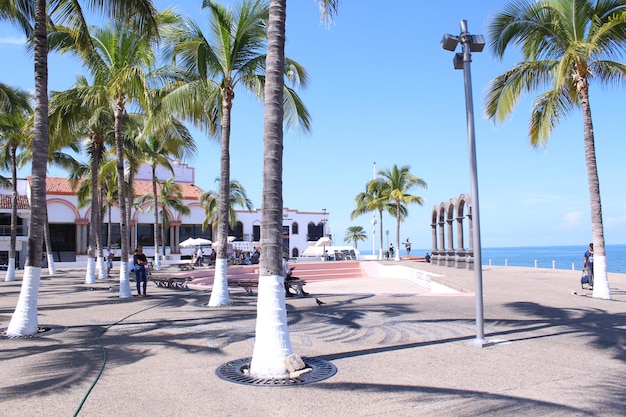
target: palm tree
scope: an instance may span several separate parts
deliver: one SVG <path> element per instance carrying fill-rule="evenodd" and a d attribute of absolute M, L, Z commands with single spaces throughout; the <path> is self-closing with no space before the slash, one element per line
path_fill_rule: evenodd
<path fill-rule="evenodd" d="M 185 215 L 190 214 L 191 210 L 185 203 L 182 189 L 179 184 L 176 184 L 174 179 L 169 179 L 162 182 L 157 203 L 160 208 L 162 214 L 161 241 L 165 243 L 164 235 L 164 231 L 170 227 L 170 218 L 169 214 L 170 210 L 174 210 L 179 213 Z M 163 255 L 165 255 L 165 248 L 163 245 Z"/>
<path fill-rule="evenodd" d="M 364 241 L 367 239 L 367 235 L 362 226 L 350 226 L 346 231 L 343 241 L 347 243 L 352 242 L 355 249 L 356 249 L 358 245 L 358 241 Z"/>
<path fill-rule="evenodd" d="M 34 55 L 35 88 L 34 131 L 33 147 L 38 150 L 32 160 L 31 205 L 31 218 L 29 224 L 28 250 L 22 286 L 15 311 L 7 329 L 7 336 L 20 336 L 37 334 L 38 328 L 37 305 L 39 284 L 41 275 L 42 233 L 45 221 L 46 205 L 46 170 L 48 151 L 48 67 L 47 26 L 50 17 L 47 12 L 47 0 L 28 1 L 0 3 L 0 18 L 4 19 L 8 18 L 26 32 L 27 38 L 32 38 Z M 151 0 L 139 0 L 131 2 L 124 0 L 110 0 L 91 3 L 95 8 L 115 16 L 133 16 L 139 28 L 150 28 L 154 11 Z M 60 0 L 53 11 L 57 12 L 59 17 L 82 28 L 78 33 L 87 34 L 87 26 L 83 16 L 81 7 L 77 1 Z M 88 36 L 80 36 L 83 41 Z M 34 27 L 29 24 L 34 21 Z"/>
<path fill-rule="evenodd" d="M 231 114 L 236 87 L 240 86 L 260 97 L 263 91 L 265 59 L 263 52 L 266 41 L 266 26 L 269 10 L 266 2 L 259 0 L 245 0 L 235 12 L 211 0 L 204 0 L 203 7 L 210 10 L 210 23 L 213 34 L 211 41 L 207 39 L 194 21 L 187 19 L 172 27 L 168 34 L 169 54 L 174 62 L 179 58 L 185 71 L 194 76 L 191 81 L 170 94 L 171 102 L 186 115 L 193 113 L 210 132 L 217 127 L 221 131 L 219 216 L 217 224 L 217 252 L 214 285 L 208 305 L 213 306 L 229 305 L 226 268 L 228 255 L 227 250 L 230 172 L 230 146 Z M 291 121 L 298 120 L 306 130 L 309 126 L 309 115 L 295 91 L 288 89 L 285 95 Z M 289 61 L 287 74 L 295 84 L 305 85 L 307 77 L 303 68 L 293 61 Z"/>
<path fill-rule="evenodd" d="M 85 147 L 91 164 L 87 167 L 82 167 L 73 173 L 73 185 L 77 187 L 85 174 L 90 175 L 89 181 L 82 182 L 82 186 L 88 186 L 88 196 L 83 194 L 83 201 L 91 204 L 88 252 L 88 261 L 86 271 L 85 284 L 92 284 L 96 282 L 95 270 L 97 263 L 100 279 L 105 279 L 107 275 L 104 263 L 100 229 L 101 224 L 100 179 L 100 164 L 104 157 L 106 150 L 105 142 L 111 136 L 113 124 L 113 111 L 102 88 L 90 84 L 83 75 L 77 77 L 76 83 L 69 90 L 54 93 L 51 98 L 49 119 L 51 132 L 60 137 L 69 137 L 77 140 L 86 139 Z"/>
<path fill-rule="evenodd" d="M 414 203 L 421 206 L 424 202 L 423 198 L 419 196 L 408 194 L 411 188 L 418 186 L 427 190 L 427 185 L 425 181 L 413 175 L 410 171 L 410 166 L 404 166 L 400 168 L 395 164 L 391 170 L 383 170 L 379 172 L 380 179 L 377 180 L 384 184 L 385 194 L 389 202 L 393 203 L 394 209 L 389 213 L 395 214 L 397 223 L 396 228 L 396 240 L 395 261 L 400 261 L 400 225 L 404 218 L 402 208 Z"/>
<path fill-rule="evenodd" d="M 506 6 L 504 10 L 495 15 L 488 26 L 488 32 L 491 39 L 490 46 L 496 58 L 502 58 L 508 46 L 520 47 L 523 59 L 510 70 L 492 80 L 488 88 L 485 101 L 486 113 L 492 120 L 503 121 L 510 114 L 521 95 L 545 89 L 534 102 L 529 127 L 529 138 L 532 146 L 546 146 L 552 130 L 573 108 L 581 108 L 583 117 L 583 135 L 590 199 L 592 232 L 594 247 L 594 280 L 593 297 L 611 299 L 607 271 L 602 211 L 595 150 L 595 142 L 589 96 L 589 85 L 593 79 L 611 86 L 626 79 L 626 64 L 612 60 L 620 57 L 626 50 L 626 3 L 621 0 L 585 0 L 577 1 L 555 0 L 542 0 L 534 2 L 516 2 Z"/>
<path fill-rule="evenodd" d="M 229 188 L 230 192 L 229 202 L 228 223 L 231 228 L 235 227 L 237 223 L 237 216 L 235 207 L 245 208 L 250 212 L 253 208 L 252 201 L 248 198 L 244 187 L 237 180 L 232 180 Z M 220 202 L 219 204 L 219 192 L 213 190 L 209 190 L 202 193 L 199 197 L 199 201 L 203 205 L 205 212 L 205 218 L 202 225 L 203 232 L 210 224 L 214 226 L 218 223 Z M 215 182 L 219 185 L 220 179 L 218 178 Z"/>
<path fill-rule="evenodd" d="M 261 241 L 262 255 L 259 267 L 260 273 L 255 344 L 250 369 L 251 375 L 260 377 L 279 378 L 287 375 L 284 360 L 292 351 L 287 325 L 284 292 L 284 280 L 282 266 L 283 243 L 282 228 L 283 219 L 282 178 L 283 130 L 284 108 L 283 103 L 285 59 L 284 51 L 286 14 L 286 0 L 270 0 L 268 27 L 268 50 L 266 60 L 266 75 L 264 107 L 263 201 L 262 206 Z M 323 11 L 322 16 L 331 17 L 334 13 L 339 0 L 317 0 Z"/>
<path fill-rule="evenodd" d="M 379 216 L 380 231 L 379 235 L 380 239 L 379 254 L 379 259 L 382 259 L 383 249 L 383 211 L 386 210 L 390 212 L 394 210 L 395 205 L 390 203 L 386 195 L 385 183 L 375 179 L 369 181 L 366 185 L 365 191 L 358 194 L 355 198 L 356 207 L 351 213 L 351 219 L 353 220 L 362 215 L 372 212 L 378 212 Z"/>
<path fill-rule="evenodd" d="M 187 215 L 192 211 L 184 202 L 184 197 L 180 185 L 176 184 L 174 179 L 171 178 L 159 183 L 155 176 L 153 176 L 153 193 L 149 193 L 142 196 L 137 201 L 140 205 L 150 201 L 147 211 L 154 210 L 158 222 L 155 226 L 155 242 L 158 233 L 163 244 L 163 255 L 165 255 L 165 247 L 164 230 L 169 227 L 170 220 L 169 211 L 173 209 L 182 214 Z M 158 252 L 158 244 L 155 248 L 155 269 Z M 159 186 L 159 192 L 154 191 L 157 183 Z M 161 222 L 158 219 L 160 214 Z"/>
<path fill-rule="evenodd" d="M 95 81 L 94 86 L 102 90 L 102 94 L 106 95 L 113 108 L 114 122 L 113 126 L 117 163 L 118 188 L 120 201 L 125 201 L 126 191 L 124 159 L 125 138 L 123 124 L 127 103 L 134 103 L 149 111 L 150 94 L 149 90 L 149 71 L 154 69 L 155 57 L 153 51 L 154 43 L 156 39 L 150 31 L 136 33 L 121 21 L 117 21 L 114 25 L 103 28 L 97 28 L 93 30 L 93 42 L 95 49 L 86 52 L 85 62 L 92 74 Z M 129 283 L 127 258 L 129 260 L 129 235 L 127 209 L 126 204 L 120 204 L 121 263 L 120 274 L 120 298 L 128 298 L 132 296 Z"/>
<path fill-rule="evenodd" d="M 5 281 L 15 281 L 15 268 L 17 233 L 17 201 L 18 193 L 17 188 L 18 148 L 25 145 L 28 141 L 28 137 L 32 134 L 31 125 L 32 108 L 29 102 L 30 96 L 27 92 L 1 84 L 0 89 L 3 105 L 0 111 L 0 161 L 2 168 L 11 171 L 12 200 L 11 225 L 11 230 L 8 265 Z"/>
<path fill-rule="evenodd" d="M 140 143 L 140 147 L 144 162 L 150 165 L 152 173 L 152 180 L 154 216 L 154 234 L 155 252 L 154 265 L 156 270 L 160 269 L 159 252 L 160 246 L 164 242 L 159 240 L 160 235 L 159 230 L 159 209 L 157 189 L 157 184 L 159 180 L 157 176 L 157 166 L 164 167 L 174 174 L 174 172 L 170 162 L 172 158 L 181 159 L 187 153 L 194 153 L 196 148 L 193 138 L 184 125 L 179 121 L 173 118 L 165 112 L 159 110 L 151 113 L 152 117 L 165 119 L 165 122 L 153 123 L 159 126 L 153 126 L 149 119 L 147 128 L 153 129 L 153 133 L 148 135 L 142 143 L 143 135 L 139 137 Z"/>

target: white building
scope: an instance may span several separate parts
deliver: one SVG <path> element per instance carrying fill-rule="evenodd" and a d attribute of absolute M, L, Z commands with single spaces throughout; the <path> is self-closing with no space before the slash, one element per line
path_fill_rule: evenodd
<path fill-rule="evenodd" d="M 80 265 L 85 264 L 90 223 L 90 207 L 78 208 L 78 199 L 67 178 L 47 177 L 46 186 L 48 212 L 52 249 L 55 262 Z M 182 189 L 185 205 L 191 209 L 190 214 L 186 215 L 168 209 L 171 221 L 165 234 L 166 260 L 177 260 L 191 256 L 194 248 L 181 248 L 179 243 L 190 237 L 213 240 L 211 226 L 203 231 L 201 226 L 205 217 L 204 209 L 198 198 L 205 191 L 196 185 L 194 168 L 173 160 L 174 178 Z M 298 257 L 309 246 L 328 233 L 326 226 L 329 216 L 328 212 L 305 212 L 283 208 L 283 245 L 292 257 Z M 235 249 L 250 250 L 255 246 L 260 247 L 261 208 L 251 211 L 237 210 L 237 224 L 228 234 L 234 237 L 233 245 Z M 141 243 L 147 256 L 154 256 L 154 213 L 148 209 L 149 203 L 145 203 L 140 210 L 132 209 L 130 228 L 131 249 Z M 27 223 L 30 213 L 30 182 L 29 178 L 18 180 L 19 188 L 18 253 L 16 257 L 19 266 L 23 267 L 26 247 Z M 10 190 L 0 190 L 0 265 L 8 259 L 10 214 L 11 210 Z M 120 234 L 119 222 L 120 212 L 116 205 L 103 215 L 103 229 L 102 244 L 106 247 L 108 240 L 108 223 L 111 222 L 111 240 L 113 249 L 119 248 Z M 152 192 L 151 168 L 145 164 L 135 176 L 134 189 L 136 197 Z M 157 177 L 161 180 L 169 179 L 173 174 L 160 166 L 157 170 Z"/>

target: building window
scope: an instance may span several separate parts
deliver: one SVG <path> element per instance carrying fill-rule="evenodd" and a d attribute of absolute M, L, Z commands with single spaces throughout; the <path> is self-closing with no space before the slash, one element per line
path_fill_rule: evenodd
<path fill-rule="evenodd" d="M 291 227 L 292 231 L 292 234 L 297 235 L 299 234 L 299 229 L 298 224 L 297 222 L 293 222 Z"/>

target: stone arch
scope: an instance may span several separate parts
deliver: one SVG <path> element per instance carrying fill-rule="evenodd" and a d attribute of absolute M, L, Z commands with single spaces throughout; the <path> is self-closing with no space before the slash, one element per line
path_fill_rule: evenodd
<path fill-rule="evenodd" d="M 472 221 L 471 214 L 471 195 L 464 193 L 457 198 L 451 198 L 447 201 L 434 206 L 431 218 L 432 238 L 432 252 L 431 261 L 439 265 L 453 266 L 459 268 L 473 269 Z M 464 226 L 468 228 L 469 242 L 466 246 Z"/>

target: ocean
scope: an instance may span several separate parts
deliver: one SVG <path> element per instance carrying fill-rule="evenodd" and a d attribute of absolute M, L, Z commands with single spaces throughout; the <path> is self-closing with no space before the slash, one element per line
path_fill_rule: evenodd
<path fill-rule="evenodd" d="M 538 268 L 550 268 L 571 270 L 573 264 L 575 270 L 582 270 L 583 256 L 588 247 L 584 244 L 574 246 L 552 246 L 530 247 L 488 248 L 482 248 L 482 263 L 486 266 L 510 266 L 535 267 L 535 261 Z M 608 272 L 626 273 L 626 244 L 606 245 L 607 267 Z M 431 249 L 411 249 L 411 255 L 424 256 Z M 372 254 L 372 250 L 359 249 L 362 255 Z M 404 248 L 401 252 L 401 256 L 406 256 Z"/>

